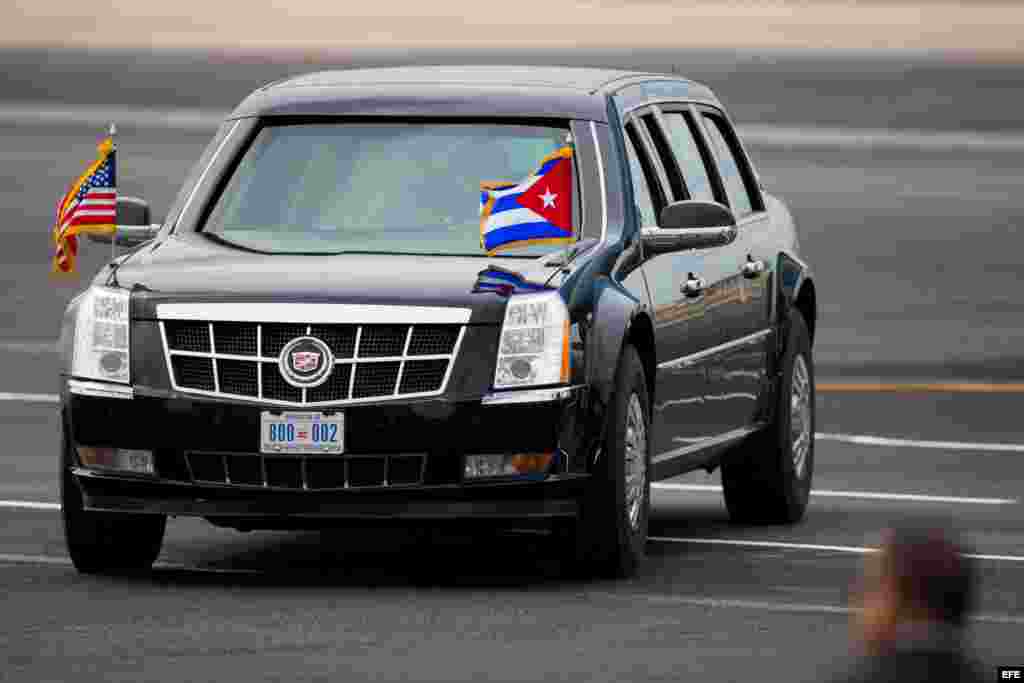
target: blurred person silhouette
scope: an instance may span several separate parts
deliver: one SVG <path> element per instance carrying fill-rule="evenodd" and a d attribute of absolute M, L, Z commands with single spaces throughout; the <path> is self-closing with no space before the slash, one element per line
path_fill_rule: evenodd
<path fill-rule="evenodd" d="M 837 680 L 852 682 L 889 681 L 903 683 L 949 681 L 974 681 L 991 680 L 969 653 L 964 634 L 967 617 L 973 602 L 975 580 L 970 560 L 960 545 L 941 529 L 904 527 L 885 531 L 879 551 L 867 556 L 859 591 L 861 604 L 853 623 L 853 635 L 860 656 L 852 670 Z"/>

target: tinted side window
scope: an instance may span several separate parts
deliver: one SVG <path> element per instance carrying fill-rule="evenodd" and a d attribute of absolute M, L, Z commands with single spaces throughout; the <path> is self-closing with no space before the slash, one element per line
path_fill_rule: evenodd
<path fill-rule="evenodd" d="M 732 210 L 738 219 L 753 212 L 754 204 L 744 178 L 740 163 L 730 144 L 725 122 L 715 116 L 705 115 L 705 127 L 717 160 L 720 173 Z"/>
<path fill-rule="evenodd" d="M 678 200 L 686 198 L 686 189 L 682 179 L 672 164 L 672 155 L 669 144 L 661 128 L 653 114 L 647 114 L 641 117 L 644 122 L 647 131 L 656 153 L 660 158 L 672 192 Z"/>
<path fill-rule="evenodd" d="M 634 135 L 626 135 L 626 146 L 630 173 L 637 210 L 639 214 L 642 227 L 651 227 L 658 225 L 655 203 L 650 190 L 650 169 L 645 170 L 643 163 L 637 151 Z"/>
<path fill-rule="evenodd" d="M 665 112 L 664 119 L 671 146 L 678 164 L 682 172 L 691 199 L 705 201 L 717 201 L 714 195 L 714 190 L 704 160 L 697 142 L 688 116 L 680 112 Z"/>

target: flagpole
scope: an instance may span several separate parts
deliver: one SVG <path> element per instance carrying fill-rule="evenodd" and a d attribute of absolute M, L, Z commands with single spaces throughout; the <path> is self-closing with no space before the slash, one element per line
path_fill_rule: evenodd
<path fill-rule="evenodd" d="M 113 263 L 117 256 L 116 243 L 117 224 L 116 209 L 115 210 L 115 214 L 114 229 L 111 235 L 111 263 Z M 109 128 L 109 135 L 111 142 L 113 151 L 116 151 L 116 142 L 115 137 L 117 132 L 115 123 L 111 121 Z M 115 176 L 115 198 L 116 196 L 116 175 Z M 115 164 L 114 169 L 115 175 L 116 173 L 116 166 Z"/>

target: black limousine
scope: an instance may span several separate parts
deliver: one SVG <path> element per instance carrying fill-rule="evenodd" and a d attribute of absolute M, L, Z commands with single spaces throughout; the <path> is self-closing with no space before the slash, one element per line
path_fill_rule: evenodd
<path fill-rule="evenodd" d="M 268 84 L 251 94 L 223 122 L 161 224 L 151 224 L 144 200 L 120 198 L 116 242 L 131 248 L 112 260 L 68 307 L 61 331 L 62 401 L 61 499 L 69 556 L 83 573 L 148 569 L 160 552 L 168 516 L 193 516 L 239 530 L 317 527 L 345 520 L 530 520 L 550 527 L 588 573 L 628 577 L 644 557 L 651 483 L 699 468 L 721 468 L 725 500 L 732 519 L 749 523 L 794 523 L 805 514 L 813 473 L 815 283 L 799 251 L 793 218 L 783 202 L 766 192 L 723 106 L 708 87 L 675 76 L 609 70 L 524 67 L 413 67 L 314 73 Z"/>

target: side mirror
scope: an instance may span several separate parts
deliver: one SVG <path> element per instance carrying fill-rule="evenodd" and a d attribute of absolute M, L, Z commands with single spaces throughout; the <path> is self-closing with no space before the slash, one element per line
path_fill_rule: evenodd
<path fill-rule="evenodd" d="M 647 256 L 728 245 L 735 240 L 737 233 L 735 217 L 729 208 L 719 203 L 693 200 L 686 200 L 670 204 L 662 210 L 658 228 L 643 228 L 640 236 Z"/>
<path fill-rule="evenodd" d="M 117 230 L 112 234 L 97 234 L 87 233 L 90 241 L 108 244 L 112 242 L 120 246 L 136 246 L 153 238 L 160 228 L 159 223 L 155 225 L 151 223 L 149 204 L 145 200 L 134 197 L 118 197 L 116 211 Z"/>
<path fill-rule="evenodd" d="M 148 204 L 144 199 L 133 197 L 118 197 L 116 206 L 117 226 L 148 226 L 151 224 L 150 215 L 150 209 Z"/>

